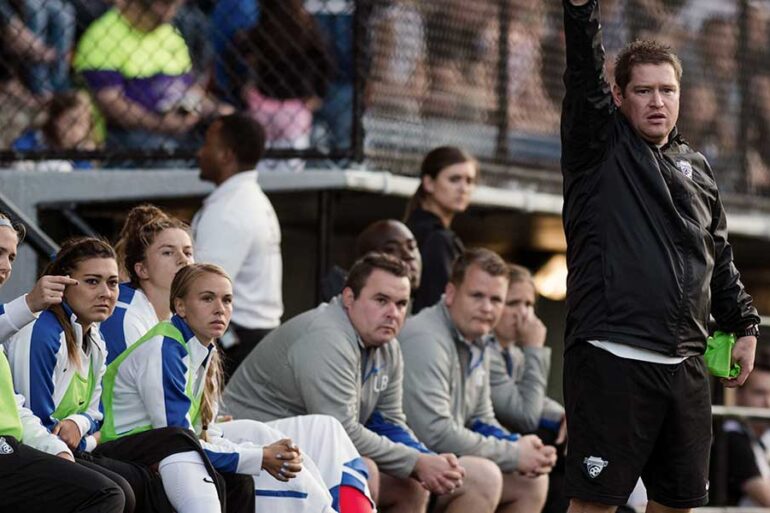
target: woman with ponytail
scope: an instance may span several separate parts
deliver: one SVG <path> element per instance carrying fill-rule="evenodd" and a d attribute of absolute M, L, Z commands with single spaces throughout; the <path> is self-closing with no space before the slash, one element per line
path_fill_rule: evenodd
<path fill-rule="evenodd" d="M 10 367 L 2 346 L 0 346 L 0 511 L 76 511 L 84 513 L 119 513 L 125 510 L 126 497 L 120 487 L 112 480 L 100 473 L 75 463 L 72 452 L 60 438 L 50 433 L 27 406 L 23 396 L 15 392 Z M 30 293 L 0 307 L 0 342 L 7 339 L 36 318 L 34 290 Z M 13 223 L 0 211 L 0 288 L 10 276 L 18 245 L 24 234 L 23 229 Z M 47 306 L 61 302 L 65 285 L 75 285 L 77 281 L 67 277 L 65 281 L 51 281 L 44 287 L 40 287 L 38 299 L 44 300 Z"/>
<path fill-rule="evenodd" d="M 135 207 L 129 213 L 115 246 L 122 277 L 128 281 L 119 285 L 118 302 L 114 314 L 101 324 L 101 331 L 105 339 L 108 350 L 107 363 L 111 363 L 118 355 L 160 321 L 171 319 L 169 300 L 171 282 L 178 269 L 193 262 L 193 245 L 189 226 L 180 220 L 167 214 L 157 207 L 147 204 Z"/>
<path fill-rule="evenodd" d="M 192 430 L 200 436 L 204 448 L 215 467 L 223 474 L 235 472 L 254 476 L 255 511 L 303 512 L 308 511 L 334 511 L 334 499 L 322 477 L 322 471 L 308 458 L 303 459 L 298 448 L 278 430 L 253 421 L 237 421 L 215 422 L 222 385 L 221 364 L 215 342 L 227 330 L 232 312 L 232 283 L 224 270 L 212 264 L 192 264 L 181 269 L 173 279 L 170 296 L 171 320 L 160 322 L 113 361 L 104 379 L 105 424 L 102 433 L 103 440 L 119 439 L 123 434 L 166 426 L 175 426 Z M 327 442 L 342 457 L 353 459 L 357 456 L 349 439 L 347 447 L 332 439 Z M 329 435 L 328 423 L 319 422 L 315 437 Z"/>
<path fill-rule="evenodd" d="M 168 460 L 182 456 L 204 462 L 205 457 L 196 438 L 184 430 L 175 428 L 137 433 L 131 440 L 133 452 L 119 457 L 98 448 L 101 420 L 102 377 L 106 369 L 106 348 L 99 329 L 99 323 L 111 315 L 117 299 L 118 285 L 118 267 L 114 250 L 109 244 L 99 238 L 85 237 L 65 241 L 56 257 L 45 270 L 45 274 L 55 276 L 69 276 L 78 283 L 65 288 L 62 303 L 49 307 L 33 322 L 17 333 L 8 343 L 15 389 L 28 398 L 29 407 L 47 429 L 66 443 L 78 462 L 102 473 L 121 486 L 126 497 L 125 511 L 195 513 L 220 511 L 220 495 L 224 498 L 224 490 L 219 482 L 208 489 L 209 509 L 186 508 L 185 503 L 163 493 L 176 484 L 174 473 L 164 473 L 164 465 Z M 206 496 L 206 485 L 196 487 L 192 494 L 204 505 Z M 150 468 L 156 465 L 160 468 L 160 478 Z M 214 475 L 209 463 L 209 474 Z"/>
<path fill-rule="evenodd" d="M 450 227 L 456 214 L 464 212 L 469 206 L 471 195 L 475 187 L 478 172 L 476 160 L 462 149 L 450 145 L 432 149 L 425 157 L 421 165 L 420 184 L 417 190 L 409 202 L 405 216 L 405 222 L 415 236 L 421 253 L 423 265 L 420 286 L 414 294 L 413 313 L 418 313 L 421 309 L 435 304 L 440 298 L 448 281 L 453 261 L 463 250 L 463 244 Z"/>
<path fill-rule="evenodd" d="M 143 205 L 134 208 L 129 214 L 116 245 L 121 267 L 130 281 L 120 285 L 120 296 L 115 313 L 100 326 L 109 348 L 108 363 L 161 321 L 171 319 L 170 291 L 172 280 L 179 269 L 192 260 L 191 241 L 185 224 L 152 205 Z M 265 445 L 280 439 L 289 438 L 299 441 L 307 461 L 308 455 L 317 465 L 326 486 L 335 498 L 342 488 L 342 495 L 347 495 L 348 489 L 339 485 L 344 480 L 349 483 L 365 482 L 354 467 L 360 458 L 341 425 L 329 416 L 315 415 L 288 418 L 265 423 L 243 420 L 221 423 L 218 429 L 224 432 L 224 437 L 232 441 L 243 441 Z M 361 495 L 363 504 L 367 502 L 368 490 L 363 485 L 349 495 Z M 218 400 L 220 388 L 205 397 Z M 210 372 L 218 378 L 217 365 L 212 365 Z M 210 379 L 210 387 L 221 380 Z M 224 353 L 216 352 L 218 361 Z"/>

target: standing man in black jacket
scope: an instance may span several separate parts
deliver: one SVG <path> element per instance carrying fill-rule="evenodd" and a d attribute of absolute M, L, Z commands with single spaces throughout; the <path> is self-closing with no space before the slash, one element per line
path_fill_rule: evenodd
<path fill-rule="evenodd" d="M 752 369 L 760 319 L 741 283 L 727 238 L 725 215 L 712 171 L 704 156 L 690 148 L 675 129 L 679 108 L 681 62 L 669 48 L 652 41 L 632 42 L 617 58 L 614 87 L 605 80 L 598 0 L 563 0 L 567 49 L 566 92 L 562 115 L 562 167 L 564 178 L 564 223 L 568 246 L 568 293 L 564 387 L 569 435 L 566 492 L 571 499 L 570 512 L 612 512 L 626 500 L 641 475 L 650 499 L 647 512 L 688 511 L 707 502 L 709 448 L 711 439 L 710 395 L 704 359 L 709 313 L 715 318 L 721 330 L 737 333 L 733 357 L 743 370 L 737 378 L 724 381 L 727 386 L 741 386 Z"/>

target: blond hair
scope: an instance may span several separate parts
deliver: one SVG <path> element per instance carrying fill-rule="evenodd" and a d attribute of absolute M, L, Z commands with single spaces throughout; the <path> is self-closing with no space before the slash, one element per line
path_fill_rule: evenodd
<path fill-rule="evenodd" d="M 211 354 L 210 361 L 205 378 L 205 384 L 200 407 L 201 437 L 205 442 L 207 439 L 207 430 L 210 423 L 214 421 L 214 417 L 223 387 L 223 367 L 219 352 L 215 349 Z M 175 299 L 183 299 L 188 294 L 190 289 L 197 279 L 206 274 L 213 274 L 223 277 L 232 282 L 226 271 L 218 265 L 197 263 L 185 266 L 178 271 L 172 282 L 170 290 L 170 303 L 171 311 L 176 314 Z"/>

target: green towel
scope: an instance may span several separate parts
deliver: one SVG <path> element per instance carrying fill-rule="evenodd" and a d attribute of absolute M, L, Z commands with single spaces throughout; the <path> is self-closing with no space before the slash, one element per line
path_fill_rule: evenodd
<path fill-rule="evenodd" d="M 707 347 L 704 356 L 707 366 L 711 374 L 718 377 L 727 378 L 736 378 L 740 373 L 740 365 L 732 363 L 732 350 L 736 341 L 734 334 L 717 331 L 707 339 Z"/>

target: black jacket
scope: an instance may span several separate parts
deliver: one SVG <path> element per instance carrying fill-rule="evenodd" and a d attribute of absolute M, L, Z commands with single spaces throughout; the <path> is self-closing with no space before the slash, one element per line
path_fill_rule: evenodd
<path fill-rule="evenodd" d="M 761 321 L 739 278 L 727 236 L 725 214 L 712 170 L 703 155 L 693 150 L 674 130 L 665 146 L 658 148 L 642 139 L 614 105 L 604 73 L 604 51 L 601 44 L 598 0 L 577 8 L 565 0 L 564 20 L 567 49 L 566 92 L 562 114 L 562 168 L 564 179 L 563 221 L 567 240 L 568 278 L 566 348 L 577 342 L 594 339 L 612 341 L 671 355 L 687 356 L 704 353 L 710 312 L 721 330 L 738 331 Z"/>
<path fill-rule="evenodd" d="M 462 253 L 464 249 L 462 242 L 452 230 L 444 227 L 438 216 L 418 207 L 410 215 L 406 223 L 414 235 L 420 251 L 422 260 L 422 271 L 420 285 L 414 296 L 413 311 L 414 315 L 424 308 L 434 305 L 440 298 L 450 277 L 451 269 L 454 259 Z"/>

